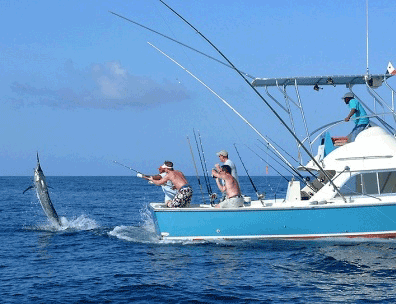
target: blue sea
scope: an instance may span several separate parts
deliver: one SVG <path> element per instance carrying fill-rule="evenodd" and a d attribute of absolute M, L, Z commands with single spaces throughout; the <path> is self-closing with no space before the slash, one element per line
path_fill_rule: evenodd
<path fill-rule="evenodd" d="M 160 241 L 156 236 L 153 221 L 147 206 L 150 202 L 164 200 L 161 189 L 135 177 L 49 177 L 48 181 L 52 201 L 65 226 L 60 229 L 52 226 L 45 216 L 33 190 L 21 194 L 33 181 L 33 177 L 0 177 L 0 284 L 0 303 L 389 303 L 396 302 L 396 240 L 336 239 L 297 241 L 266 240 L 195 242 L 178 242 Z M 281 177 L 252 177 L 257 187 L 269 197 L 280 197 L 286 193 L 285 182 Z M 201 203 L 202 199 L 196 177 L 188 177 L 195 190 L 193 203 Z M 255 196 L 247 177 L 240 177 L 242 192 Z"/>

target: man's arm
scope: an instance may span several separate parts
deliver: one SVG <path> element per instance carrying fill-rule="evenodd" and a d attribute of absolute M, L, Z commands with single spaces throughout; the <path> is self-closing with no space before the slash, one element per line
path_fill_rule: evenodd
<path fill-rule="evenodd" d="M 344 119 L 347 123 L 349 121 L 351 117 L 355 114 L 356 110 L 357 109 L 352 108 L 350 112 L 346 118 Z"/>
<path fill-rule="evenodd" d="M 225 192 L 226 191 L 226 187 L 223 185 L 221 183 L 219 178 L 216 178 L 216 183 L 218 187 L 221 192 Z"/>
<path fill-rule="evenodd" d="M 156 185 L 160 185 L 164 184 L 169 180 L 169 176 L 167 175 L 163 176 L 165 177 L 158 176 L 161 178 L 157 179 L 157 176 L 152 176 L 147 179 L 151 181 Z"/>

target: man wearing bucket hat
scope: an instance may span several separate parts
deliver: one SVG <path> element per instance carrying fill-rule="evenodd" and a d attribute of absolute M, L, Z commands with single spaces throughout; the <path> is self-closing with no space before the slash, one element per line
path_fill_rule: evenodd
<path fill-rule="evenodd" d="M 357 135 L 367 127 L 369 123 L 369 118 L 364 116 L 367 116 L 367 114 L 363 107 L 360 103 L 355 97 L 353 93 L 349 92 L 342 97 L 342 98 L 347 105 L 349 106 L 350 110 L 348 116 L 344 119 L 347 123 L 352 117 L 355 123 L 355 126 L 351 132 L 348 137 L 350 142 L 354 141 Z"/>

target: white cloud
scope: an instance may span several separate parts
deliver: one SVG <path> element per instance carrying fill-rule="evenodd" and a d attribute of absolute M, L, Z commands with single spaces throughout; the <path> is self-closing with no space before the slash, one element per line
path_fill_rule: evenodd
<path fill-rule="evenodd" d="M 22 83 L 15 81 L 11 87 L 12 91 L 17 95 L 12 97 L 15 100 L 23 98 L 25 104 L 31 102 L 37 102 L 56 107 L 64 107 L 71 108 L 75 107 L 94 108 L 119 108 L 150 105 L 167 102 L 176 102 L 188 99 L 188 93 L 185 87 L 179 83 L 173 83 L 165 80 L 164 83 L 159 83 L 147 77 L 131 75 L 119 62 L 108 62 L 104 64 L 95 64 L 85 71 L 81 71 L 74 68 L 70 61 L 65 64 L 65 70 L 61 76 L 51 84 L 47 84 L 42 87 L 28 83 Z"/>

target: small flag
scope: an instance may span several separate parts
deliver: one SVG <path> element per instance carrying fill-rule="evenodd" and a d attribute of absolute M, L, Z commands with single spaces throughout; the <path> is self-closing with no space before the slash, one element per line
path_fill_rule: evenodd
<path fill-rule="evenodd" d="M 266 166 L 266 174 L 268 174 L 268 166 Z"/>
<path fill-rule="evenodd" d="M 393 66 L 391 62 L 389 62 L 387 68 L 387 73 L 392 75 L 396 75 L 396 70 Z"/>

